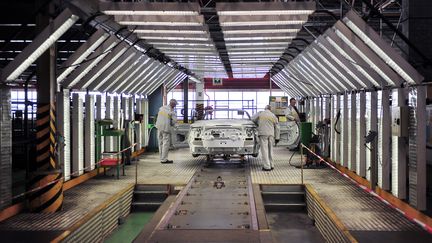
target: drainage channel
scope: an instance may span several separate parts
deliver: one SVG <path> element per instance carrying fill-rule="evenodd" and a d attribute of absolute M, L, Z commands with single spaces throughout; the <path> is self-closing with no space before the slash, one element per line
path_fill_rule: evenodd
<path fill-rule="evenodd" d="M 241 165 L 233 163 L 226 163 L 222 164 L 213 164 L 207 167 L 203 167 L 195 173 L 191 180 L 179 194 L 174 202 L 163 216 L 150 235 L 138 237 L 135 241 L 160 242 L 227 242 L 231 241 L 240 242 L 259 242 L 259 233 L 255 209 L 255 205 L 248 168 L 241 167 Z"/>

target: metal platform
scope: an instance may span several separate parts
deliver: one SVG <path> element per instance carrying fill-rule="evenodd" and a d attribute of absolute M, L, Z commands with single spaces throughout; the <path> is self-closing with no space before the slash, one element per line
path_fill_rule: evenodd
<path fill-rule="evenodd" d="M 393 239 L 395 234 L 412 235 L 421 235 L 430 240 L 430 235 L 425 233 L 418 225 L 408 220 L 398 212 L 376 198 L 356 186 L 348 179 L 329 168 L 312 170 L 304 170 L 304 182 L 312 185 L 323 200 L 335 213 L 347 228 L 361 239 L 378 239 L 382 241 L 388 237 Z M 102 176 L 86 182 L 65 192 L 65 198 L 62 212 L 51 214 L 35 214 L 23 213 L 0 223 L 0 233 L 6 237 L 23 236 L 27 234 L 30 239 L 36 239 L 35 234 L 46 235 L 52 235 L 65 230 L 117 193 L 135 181 L 135 165 L 126 166 L 126 176 L 121 176 L 118 181 L 113 175 Z M 147 154 L 140 157 L 138 168 L 138 184 L 158 184 L 185 185 L 205 161 L 204 157 L 193 158 L 187 149 L 180 149 L 171 152 L 169 158 L 175 160 L 174 164 L 160 164 L 157 153 Z M 269 172 L 261 171 L 262 166 L 258 158 L 249 158 L 251 182 L 255 184 L 297 184 L 301 183 L 300 170 L 288 164 L 288 159 L 291 154 L 286 148 L 276 147 L 275 152 L 275 170 Z M 299 156 L 295 155 L 292 160 L 294 165 L 299 163 Z"/>

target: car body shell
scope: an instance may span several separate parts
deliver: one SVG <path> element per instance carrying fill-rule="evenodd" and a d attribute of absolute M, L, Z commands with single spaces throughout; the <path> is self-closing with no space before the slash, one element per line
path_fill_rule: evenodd
<path fill-rule="evenodd" d="M 257 125 L 249 119 L 248 119 L 225 119 L 203 120 L 197 121 L 191 125 L 189 136 L 189 146 L 193 156 L 204 155 L 249 155 L 258 156 L 259 146 L 257 134 Z"/>

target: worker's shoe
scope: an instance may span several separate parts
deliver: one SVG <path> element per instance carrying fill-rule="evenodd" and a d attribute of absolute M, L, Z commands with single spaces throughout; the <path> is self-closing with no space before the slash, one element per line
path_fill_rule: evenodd
<path fill-rule="evenodd" d="M 262 170 L 263 171 L 271 171 L 272 169 L 271 168 L 269 169 L 263 167 Z"/>
<path fill-rule="evenodd" d="M 274 170 L 274 167 L 271 167 L 271 170 Z"/>
<path fill-rule="evenodd" d="M 167 160 L 165 161 L 161 161 L 162 164 L 169 164 L 173 163 L 173 160 Z"/>

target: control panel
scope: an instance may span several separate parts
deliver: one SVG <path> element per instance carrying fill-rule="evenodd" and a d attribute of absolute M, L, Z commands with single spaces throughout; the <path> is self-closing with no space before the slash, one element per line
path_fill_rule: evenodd
<path fill-rule="evenodd" d="M 408 137 L 408 133 L 409 113 L 409 107 L 407 106 L 399 106 L 397 107 L 392 107 L 391 114 L 391 126 L 392 136 L 404 137 Z"/>

